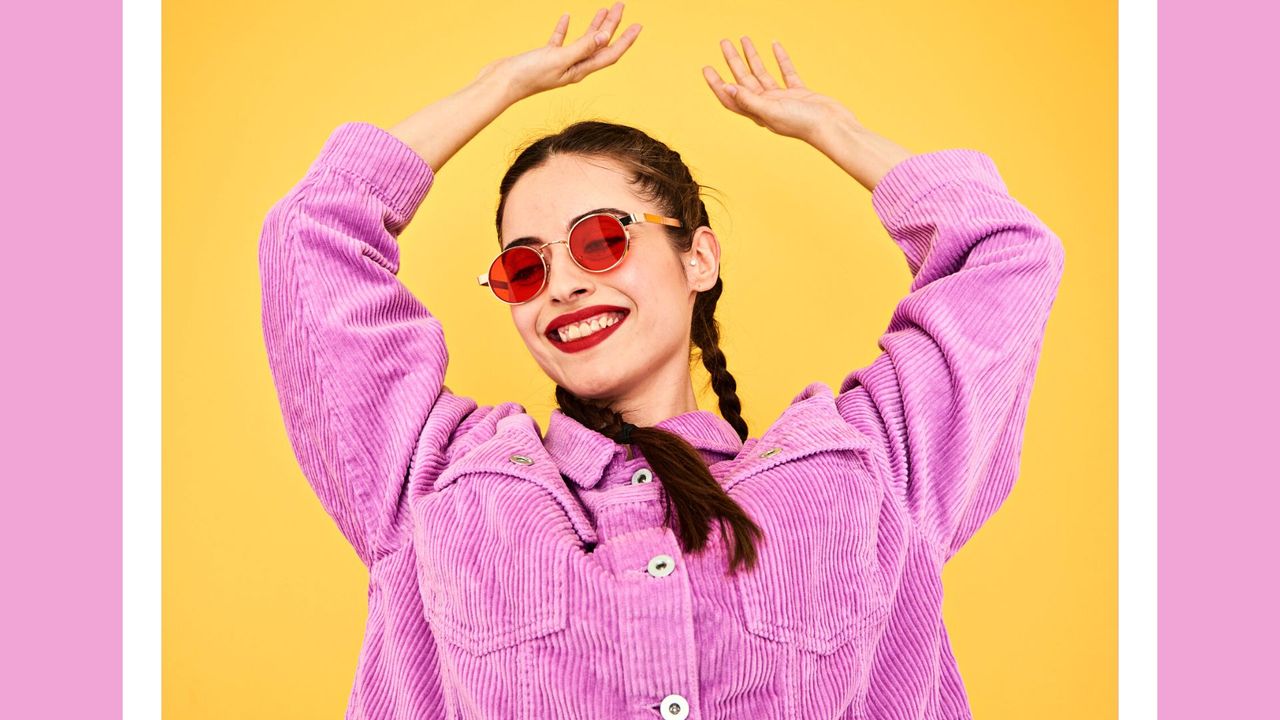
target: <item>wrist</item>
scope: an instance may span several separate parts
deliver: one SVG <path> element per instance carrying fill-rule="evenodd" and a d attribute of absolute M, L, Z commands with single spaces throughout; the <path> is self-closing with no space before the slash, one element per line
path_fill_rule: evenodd
<path fill-rule="evenodd" d="M 495 62 L 481 71 L 468 87 L 463 90 L 484 98 L 489 102 L 505 109 L 525 97 L 516 86 L 509 73 L 505 71 L 503 67 L 504 59 Z"/>
<path fill-rule="evenodd" d="M 826 119 L 813 130 L 808 142 L 825 155 L 840 165 L 840 157 L 868 144 L 871 132 L 859 123 L 851 112 L 842 106 L 831 108 Z"/>
<path fill-rule="evenodd" d="M 510 86 L 500 74 L 491 77 L 482 72 L 482 76 L 452 94 L 425 107 L 387 130 L 417 152 L 434 171 L 439 171 L 449 159 L 477 134 L 512 104 Z"/>
<path fill-rule="evenodd" d="M 912 155 L 910 151 L 861 125 L 848 110 L 836 114 L 831 122 L 824 123 L 815 139 L 814 146 L 870 191 L 874 191 L 876 185 L 894 166 Z"/>

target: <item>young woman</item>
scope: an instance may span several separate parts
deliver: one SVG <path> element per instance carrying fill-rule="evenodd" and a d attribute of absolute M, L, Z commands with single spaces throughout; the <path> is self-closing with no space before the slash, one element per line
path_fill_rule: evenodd
<path fill-rule="evenodd" d="M 305 475 L 370 572 L 368 622 L 348 718 L 970 718 L 970 711 L 942 621 L 941 568 L 1007 497 L 1018 471 L 1021 435 L 1045 326 L 1063 268 L 1063 244 L 1033 214 L 1010 197 L 991 160 L 979 151 L 955 149 L 915 155 L 868 130 L 841 103 L 807 89 L 781 46 L 773 46 L 782 80 L 772 78 L 750 42 L 722 47 L 735 84 L 704 68 L 709 87 L 723 106 L 773 131 L 812 144 L 871 192 L 871 203 L 915 277 L 879 342 L 883 354 L 832 388 L 813 382 L 759 437 L 751 437 L 717 337 L 720 247 L 695 182 L 678 153 L 635 128 L 603 122 L 581 122 L 527 146 L 502 179 L 496 225 L 500 252 L 479 282 L 510 308 L 515 328 L 556 387 L 558 404 L 544 433 L 517 402 L 483 407 L 443 386 L 447 357 L 442 326 L 398 279 L 398 241 L 450 156 L 514 101 L 579 80 L 619 59 L 640 33 L 634 24 L 610 43 L 621 20 L 622 4 L 598 13 L 585 34 L 565 45 L 568 17 L 561 17 L 548 45 L 486 66 L 473 83 L 387 130 L 357 122 L 336 129 L 302 180 L 267 216 L 260 247 L 264 337 L 290 440 Z M 694 349 L 711 375 L 721 414 L 698 409 L 689 373 Z"/>

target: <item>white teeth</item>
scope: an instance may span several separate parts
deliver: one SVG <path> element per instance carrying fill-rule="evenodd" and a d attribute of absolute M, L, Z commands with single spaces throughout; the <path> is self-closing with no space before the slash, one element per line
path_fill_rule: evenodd
<path fill-rule="evenodd" d="M 618 323 L 623 317 L 623 313 L 605 313 L 571 325 L 563 326 L 557 330 L 561 341 L 569 341 L 587 336 Z"/>

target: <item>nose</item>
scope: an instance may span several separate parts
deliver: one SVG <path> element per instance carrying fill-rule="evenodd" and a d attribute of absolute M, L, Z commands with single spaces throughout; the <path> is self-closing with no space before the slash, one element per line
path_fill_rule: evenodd
<path fill-rule="evenodd" d="M 590 274 L 578 266 L 571 258 L 567 245 L 562 242 L 547 246 L 544 250 L 547 256 L 548 272 L 546 291 L 551 301 L 560 303 L 571 302 L 577 296 L 590 293 L 595 288 Z"/>

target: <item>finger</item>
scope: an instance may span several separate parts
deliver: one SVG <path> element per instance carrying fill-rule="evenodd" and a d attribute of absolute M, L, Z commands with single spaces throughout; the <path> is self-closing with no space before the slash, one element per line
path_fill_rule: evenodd
<path fill-rule="evenodd" d="M 722 52 L 738 84 L 751 86 L 758 91 L 763 89 L 742 60 L 733 44 L 728 39 L 722 39 L 721 44 Z"/>
<path fill-rule="evenodd" d="M 802 81 L 791 59 L 779 41 L 773 41 L 772 45 L 775 56 L 779 64 L 783 79 L 788 88 L 806 88 L 805 84 Z"/>
<path fill-rule="evenodd" d="M 723 106 L 732 111 L 739 114 L 745 114 L 743 109 L 739 106 L 734 97 L 727 89 L 729 86 L 724 83 L 717 72 L 711 66 L 703 66 L 703 75 L 712 91 Z"/>
<path fill-rule="evenodd" d="M 609 9 L 601 24 L 600 30 L 608 33 L 611 39 L 614 32 L 620 23 L 624 5 L 622 2 L 616 2 Z"/>
<path fill-rule="evenodd" d="M 730 108 L 759 125 L 766 126 L 762 119 L 766 107 L 761 96 L 755 91 L 742 85 L 728 84 L 723 84 L 723 91 L 732 104 Z"/>
<path fill-rule="evenodd" d="M 760 105 L 761 101 L 760 97 L 753 89 L 740 85 L 726 85 L 725 89 L 735 101 L 738 107 L 742 109 L 743 113 L 755 119 L 759 116 Z"/>
<path fill-rule="evenodd" d="M 569 13 L 565 13 L 559 19 L 550 39 L 548 44 L 554 46 L 561 46 L 566 36 L 569 20 Z"/>
<path fill-rule="evenodd" d="M 732 96 L 743 115 L 760 126 L 767 127 L 766 123 L 761 119 L 764 115 L 763 99 L 753 89 L 738 85 L 727 85 L 725 89 Z"/>
<path fill-rule="evenodd" d="M 622 11 L 623 3 L 618 2 L 608 9 L 598 10 L 588 31 L 572 45 L 572 64 L 568 72 L 572 76 L 579 79 L 595 69 L 614 62 L 621 53 L 620 51 L 607 62 L 589 67 L 586 63 L 608 43 Z M 627 47 L 635 40 L 634 35 L 627 41 Z M 625 52 L 626 47 L 620 49 Z"/>
<path fill-rule="evenodd" d="M 770 75 L 759 55 L 754 45 L 748 37 L 744 36 L 741 40 L 744 52 L 750 68 L 756 78 L 764 89 L 775 89 L 779 86 Z"/>
<path fill-rule="evenodd" d="M 642 29 L 641 24 L 633 24 L 626 29 L 615 41 L 606 47 L 598 50 L 595 54 L 590 56 L 579 64 L 577 71 L 583 76 L 604 67 L 614 64 L 632 45 Z"/>
<path fill-rule="evenodd" d="M 607 14 L 607 8 L 600 8 L 595 14 L 592 21 L 589 25 L 588 32 L 599 30 L 601 25 Z"/>
<path fill-rule="evenodd" d="M 608 42 L 608 35 L 602 29 L 590 29 L 572 43 L 564 47 L 569 51 L 567 64 L 576 64 L 590 57 Z"/>

